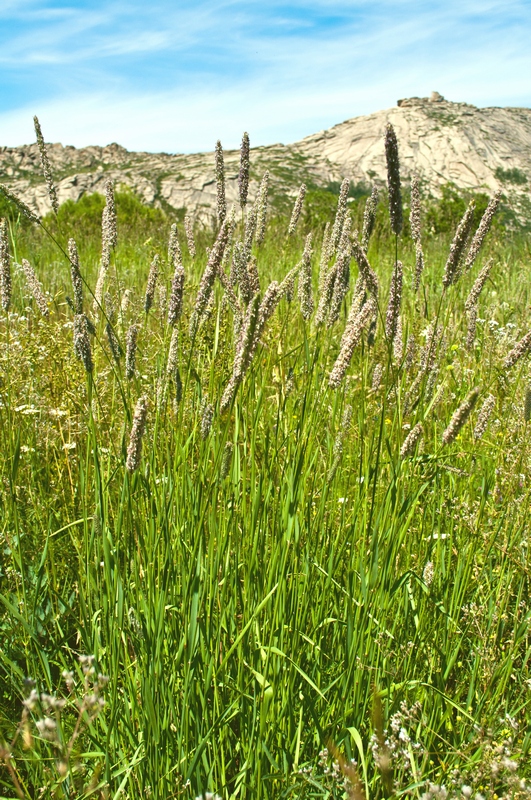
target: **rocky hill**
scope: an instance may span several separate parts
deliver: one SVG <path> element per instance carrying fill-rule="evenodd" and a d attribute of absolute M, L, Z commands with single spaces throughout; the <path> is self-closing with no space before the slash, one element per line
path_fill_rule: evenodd
<path fill-rule="evenodd" d="M 462 189 L 491 193 L 500 187 L 517 216 L 529 216 L 529 193 L 531 186 L 531 108 L 480 108 L 464 103 L 449 102 L 435 91 L 430 98 L 401 99 L 394 108 L 351 119 L 293 144 L 253 148 L 251 156 L 251 200 L 265 169 L 269 169 L 274 190 L 293 196 L 301 182 L 324 187 L 348 177 L 357 185 L 384 184 L 386 175 L 383 139 L 386 123 L 391 121 L 397 133 L 403 177 L 406 183 L 413 172 L 419 173 L 426 192 L 438 196 L 442 185 L 450 182 Z M 177 209 L 185 208 L 197 218 L 207 223 L 213 216 L 215 205 L 213 153 L 187 155 L 158 153 L 130 152 L 117 144 L 79 149 L 59 144 L 49 144 L 49 155 L 60 201 L 79 199 L 84 193 L 103 192 L 104 181 L 110 176 L 119 185 L 129 186 L 145 203 Z M 37 144 L 0 149 L 0 179 L 41 216 L 51 209 L 41 171 Z M 238 151 L 225 151 L 228 202 L 237 201 Z"/>

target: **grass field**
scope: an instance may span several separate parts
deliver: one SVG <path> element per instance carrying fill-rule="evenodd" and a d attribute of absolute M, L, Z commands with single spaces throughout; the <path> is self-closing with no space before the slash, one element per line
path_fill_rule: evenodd
<path fill-rule="evenodd" d="M 118 242 L 113 239 L 112 192 L 108 192 L 103 252 L 110 264 L 102 280 L 100 217 L 106 201 L 97 197 L 30 226 L 14 202 L 6 202 L 2 262 L 4 310 L 0 319 L 0 632 L 0 781 L 4 797 L 221 798 L 373 798 L 394 796 L 520 798 L 531 796 L 531 641 L 529 505 L 531 485 L 529 331 L 529 242 L 495 221 L 470 269 L 464 269 L 479 212 L 450 251 L 453 234 L 424 224 L 438 218 L 433 205 L 420 209 L 425 267 L 414 291 L 417 257 L 407 214 L 401 236 L 391 233 L 384 191 L 366 256 L 354 228 L 363 226 L 364 200 L 339 207 L 323 231 L 322 195 L 310 192 L 293 234 L 288 235 L 289 218 L 271 213 L 262 243 L 248 206 L 213 231 L 197 230 L 193 258 L 181 224 L 168 252 L 171 219 L 117 194 Z M 71 244 L 71 235 L 78 241 L 79 273 Z"/>

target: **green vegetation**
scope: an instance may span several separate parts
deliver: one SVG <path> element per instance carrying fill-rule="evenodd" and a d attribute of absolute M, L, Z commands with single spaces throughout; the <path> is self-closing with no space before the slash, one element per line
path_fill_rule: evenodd
<path fill-rule="evenodd" d="M 270 220 L 263 243 L 253 245 L 260 283 L 259 300 L 245 295 L 245 281 L 255 277 L 250 257 L 244 275 L 233 268 L 233 300 L 219 281 L 205 290 L 206 246 L 216 260 L 215 233 L 195 229 L 195 260 L 178 225 L 185 274 L 183 312 L 175 327 L 167 323 L 174 264 L 167 258 L 171 218 L 124 193 L 116 194 L 118 235 L 99 304 L 93 301 L 101 253 L 100 222 L 105 200 L 96 195 L 65 205 L 41 227 L 30 227 L 12 208 L 1 207 L 9 222 L 13 285 L 10 309 L 0 317 L 0 787 L 4 797 L 196 798 L 206 793 L 249 800 L 408 796 L 447 797 L 525 798 L 531 793 L 531 645 L 529 503 L 531 498 L 530 377 L 527 342 L 519 355 L 513 348 L 529 330 L 529 241 L 495 222 L 474 266 L 442 288 L 449 243 L 468 202 L 448 186 L 441 201 L 422 210 L 425 269 L 414 293 L 415 251 L 407 225 L 398 241 L 391 235 L 384 199 L 379 204 L 367 257 L 380 282 L 376 318 L 353 316 L 360 339 L 337 389 L 328 384 L 353 306 L 361 315 L 371 298 L 370 278 L 360 288 L 356 258 L 329 284 L 343 251 L 323 257 L 323 228 L 337 213 L 337 187 L 309 189 L 296 235 L 287 237 L 288 219 L 279 213 Z M 67 243 L 73 235 L 78 246 L 93 371 L 83 367 L 79 313 L 74 320 Z M 308 232 L 313 231 L 313 315 L 302 286 L 275 288 L 301 260 Z M 396 247 L 404 265 L 403 299 L 389 334 L 389 289 Z M 42 317 L 18 264 L 25 257 L 35 266 L 50 314 Z M 478 302 L 476 328 L 470 342 L 470 289 L 490 256 L 494 263 Z M 227 274 L 246 237 L 239 213 L 220 267 Z M 345 218 L 361 232 L 365 197 L 354 191 Z M 160 269 L 152 307 L 145 313 L 146 277 L 156 254 Z M 132 324 L 137 325 L 136 365 L 128 379 L 124 356 Z M 225 412 L 220 402 L 236 372 L 237 354 L 245 368 Z M 479 388 L 477 403 L 466 420 L 454 416 L 475 386 Z M 205 301 L 197 328 L 191 327 L 200 284 Z M 276 302 L 253 314 L 268 288 Z M 341 287 L 346 290 L 335 320 L 331 308 Z M 473 224 L 477 226 L 488 200 L 480 198 Z M 147 404 L 147 429 L 142 429 L 142 397 Z"/>
<path fill-rule="evenodd" d="M 499 166 L 495 171 L 495 175 L 500 181 L 519 185 L 523 185 L 527 183 L 527 178 L 524 172 L 523 172 L 517 168 L 513 168 L 505 170 Z"/>

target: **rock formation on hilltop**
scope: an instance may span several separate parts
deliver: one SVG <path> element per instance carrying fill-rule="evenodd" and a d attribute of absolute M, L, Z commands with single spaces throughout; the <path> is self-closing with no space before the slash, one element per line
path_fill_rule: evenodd
<path fill-rule="evenodd" d="M 388 121 L 395 127 L 399 143 L 402 174 L 405 181 L 415 172 L 419 174 L 426 191 L 437 196 L 443 184 L 452 183 L 462 189 L 491 193 L 501 188 L 518 217 L 528 214 L 531 182 L 531 108 L 480 108 L 464 103 L 449 102 L 435 91 L 430 98 L 401 99 L 394 108 L 351 119 L 292 144 L 253 148 L 251 155 L 250 199 L 254 197 L 261 175 L 269 169 L 274 190 L 294 195 L 301 182 L 323 187 L 347 177 L 357 184 L 384 184 L 386 175 L 383 135 Z M 176 209 L 184 208 L 206 223 L 213 217 L 216 200 L 213 152 L 188 155 L 158 153 L 130 152 L 117 144 L 79 148 L 52 143 L 48 148 L 59 201 L 76 200 L 86 193 L 103 192 L 104 180 L 111 178 L 119 185 L 129 186 L 145 203 Z M 51 208 L 41 170 L 37 144 L 0 149 L 0 180 L 42 216 Z M 239 151 L 227 151 L 225 157 L 228 203 L 237 202 Z"/>

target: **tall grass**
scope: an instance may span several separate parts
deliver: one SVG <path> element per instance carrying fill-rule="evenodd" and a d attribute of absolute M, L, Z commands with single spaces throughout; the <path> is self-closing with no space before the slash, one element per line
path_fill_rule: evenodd
<path fill-rule="evenodd" d="M 1 631 L 0 679 L 3 786 L 5 797 L 196 797 L 208 792 L 224 797 L 265 798 L 419 795 L 443 797 L 441 785 L 454 795 L 528 796 L 531 629 L 529 528 L 530 452 L 524 403 L 530 378 L 526 353 L 508 370 L 503 361 L 529 328 L 527 264 L 499 232 L 485 244 L 475 268 L 442 286 L 450 241 L 425 237 L 420 290 L 414 293 L 417 245 L 386 230 L 380 216 L 366 254 L 380 284 L 375 318 L 368 314 L 344 376 L 334 389 L 328 384 L 353 303 L 364 309 L 368 278 L 355 288 L 357 268 L 345 230 L 347 185 L 333 236 L 337 254 L 324 267 L 347 282 L 337 321 L 320 325 L 283 280 L 293 267 L 304 265 L 303 297 L 309 299 L 308 268 L 318 308 L 322 229 L 315 230 L 310 250 L 305 213 L 289 236 L 287 219 L 273 221 L 262 243 L 250 246 L 245 216 L 225 217 L 226 255 L 213 234 L 199 233 L 194 259 L 178 226 L 185 277 L 182 315 L 167 321 L 175 264 L 165 258 L 169 229 L 128 249 L 117 195 L 118 237 L 104 287 L 116 312 L 103 302 L 92 312 L 100 243 L 93 236 L 77 243 L 93 369 L 87 370 L 74 351 L 67 243 L 72 232 L 59 215 L 48 224 L 58 244 L 29 252 L 43 234 L 30 234 L 18 249 L 16 223 L 9 226 L 14 288 L 10 309 L 0 320 Z M 496 260 L 479 300 L 476 337 L 468 349 L 465 300 L 488 254 Z M 384 320 L 397 251 L 403 265 L 403 299 L 389 337 Z M 48 318 L 42 316 L 17 266 L 24 252 L 47 292 Z M 86 661 L 77 656 L 92 656 L 105 706 L 92 714 Z M 243 251 L 250 278 L 260 280 L 260 294 L 245 298 L 236 279 Z M 60 709 L 26 701 L 28 676 L 36 682 L 34 690 L 68 700 Z M 482 402 L 492 396 L 492 410 L 480 436 L 473 436 Z M 475 386 L 479 404 L 456 424 L 456 414 Z M 56 741 L 33 724 L 52 716 L 61 730 Z M 240 363 L 241 373 L 224 414 L 219 404 Z M 135 364 L 120 356 L 135 324 Z M 156 255 L 158 272 L 145 303 L 148 270 Z M 147 407 L 147 428 L 139 434 L 138 419 Z M 205 279 L 207 260 L 216 282 Z M 120 348 L 110 346 L 109 325 Z"/>

